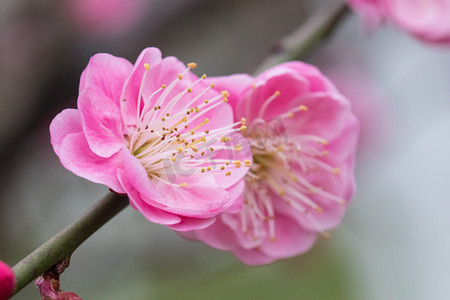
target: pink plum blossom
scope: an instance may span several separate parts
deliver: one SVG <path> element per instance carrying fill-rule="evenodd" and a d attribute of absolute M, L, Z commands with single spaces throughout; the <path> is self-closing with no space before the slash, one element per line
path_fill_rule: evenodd
<path fill-rule="evenodd" d="M 83 33 L 94 34 L 98 35 L 103 34 L 114 35 L 124 33 L 140 22 L 145 17 L 148 4 L 152 1 L 146 0 L 66 0 L 61 3 L 66 14 Z"/>
<path fill-rule="evenodd" d="M 450 45 L 450 2 L 447 0 L 347 0 L 350 6 L 362 15 L 367 25 L 372 27 L 385 20 L 391 22 L 422 41 L 429 43 Z"/>
<path fill-rule="evenodd" d="M 50 125 L 51 143 L 63 166 L 77 175 L 94 182 L 104 184 L 115 192 L 128 195 L 132 206 L 143 214 L 149 221 L 166 225 L 175 230 L 190 230 L 209 226 L 219 213 L 239 208 L 244 184 L 243 178 L 251 163 L 251 155 L 240 132 L 246 130 L 240 121 L 233 123 L 233 112 L 227 101 L 228 91 L 216 92 L 212 84 L 205 83 L 206 74 L 199 78 L 190 71 L 197 66 L 191 62 L 187 67 L 174 57 L 161 58 L 161 52 L 155 48 L 147 48 L 141 53 L 134 66 L 125 59 L 106 54 L 94 55 L 81 76 L 77 109 L 66 109 L 56 116 Z M 233 150 L 238 145 L 242 151 Z"/>
<path fill-rule="evenodd" d="M 253 164 L 245 178 L 244 203 L 241 210 L 236 213 L 223 213 L 212 226 L 205 229 L 180 233 L 184 237 L 196 240 L 201 240 L 213 247 L 231 252 L 245 264 L 256 265 L 268 263 L 305 252 L 312 246 L 318 233 L 328 237 L 328 230 L 338 225 L 354 192 L 353 166 L 359 128 L 358 121 L 352 113 L 348 100 L 337 91 L 333 84 L 314 67 L 300 62 L 290 62 L 273 67 L 255 78 L 242 74 L 226 77 L 214 78 L 217 87 L 228 89 L 237 120 L 244 118 L 248 128 L 246 135 L 253 155 Z"/>
<path fill-rule="evenodd" d="M 10 267 L 6 264 L 4 262 L 0 261 L 0 300 L 5 300 L 9 299 L 12 295 L 14 290 L 15 284 L 15 277 L 13 272 Z"/>

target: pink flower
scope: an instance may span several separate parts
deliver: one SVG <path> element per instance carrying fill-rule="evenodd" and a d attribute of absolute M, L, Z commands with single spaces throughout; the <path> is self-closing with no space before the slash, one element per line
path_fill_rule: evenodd
<path fill-rule="evenodd" d="M 85 33 L 92 34 L 106 34 L 113 35 L 123 33 L 127 31 L 140 22 L 145 16 L 148 0 L 67 0 L 62 3 L 65 11 L 69 18 L 74 21 L 78 28 Z"/>
<path fill-rule="evenodd" d="M 176 230 L 188 230 L 206 227 L 213 222 L 216 215 L 240 205 L 239 198 L 244 186 L 243 178 L 251 162 L 251 156 L 242 142 L 243 151 L 232 151 L 234 144 L 240 140 L 241 122 L 233 122 L 232 108 L 227 103 L 227 91 L 219 93 L 203 80 L 207 77 L 198 78 L 189 70 L 196 67 L 194 63 L 185 66 L 174 57 L 161 58 L 161 52 L 155 48 L 147 48 L 141 53 L 134 66 L 126 60 L 106 54 L 98 54 L 92 57 L 81 77 L 77 109 L 65 109 L 50 124 L 51 142 L 64 167 L 76 174 L 94 182 L 104 184 L 116 192 L 128 194 L 132 206 L 152 222 L 159 223 Z"/>
<path fill-rule="evenodd" d="M 299 62 L 291 62 L 276 66 L 255 78 L 245 75 L 236 75 L 214 79 L 218 87 L 230 90 L 230 100 L 235 110 L 237 119 L 246 118 L 248 129 L 246 136 L 249 142 L 253 156 L 253 163 L 249 172 L 245 178 L 244 205 L 239 213 L 223 213 L 212 226 L 205 229 L 182 233 L 184 237 L 201 240 L 213 247 L 231 252 L 238 258 L 247 264 L 254 265 L 264 264 L 305 252 L 312 246 L 318 233 L 329 235 L 326 231 L 338 225 L 354 190 L 353 165 L 358 133 L 358 122 L 351 111 L 349 103 L 336 89 L 315 67 Z"/>
<path fill-rule="evenodd" d="M 417 38 L 425 42 L 450 45 L 450 2 L 447 0 L 347 0 L 350 6 L 362 15 L 368 25 L 371 26 L 376 25 L 382 21 L 387 20 L 395 24 Z"/>
<path fill-rule="evenodd" d="M 77 294 L 70 292 L 66 292 L 59 289 L 59 284 L 60 286 L 59 280 L 54 278 L 46 273 L 44 275 L 39 277 L 35 282 L 35 286 L 39 287 L 41 299 L 46 300 L 83 300 Z M 60 276 L 55 276 L 58 277 Z"/>
<path fill-rule="evenodd" d="M 0 300 L 4 300 L 9 299 L 12 295 L 14 290 L 15 284 L 15 277 L 13 272 L 10 267 L 6 264 L 4 262 L 0 261 Z"/>

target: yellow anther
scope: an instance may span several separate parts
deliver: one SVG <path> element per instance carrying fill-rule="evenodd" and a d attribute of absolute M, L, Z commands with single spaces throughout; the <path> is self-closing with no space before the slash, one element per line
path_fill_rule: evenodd
<path fill-rule="evenodd" d="M 147 71 L 149 71 L 150 67 L 148 63 L 144 63 L 144 66 Z"/>
<path fill-rule="evenodd" d="M 239 130 L 244 133 L 245 131 L 246 133 L 247 127 L 248 126 L 242 125 Z"/>
<path fill-rule="evenodd" d="M 221 137 L 221 141 L 220 139 L 221 142 L 225 142 L 226 140 L 225 136 L 223 134 Z"/>
<path fill-rule="evenodd" d="M 230 163 L 228 160 L 226 163 L 227 167 Z"/>
<path fill-rule="evenodd" d="M 182 78 L 184 77 L 180 74 L 178 74 L 179 81 L 180 80 L 184 79 Z"/>
<path fill-rule="evenodd" d="M 198 107 L 195 107 L 195 112 L 198 113 L 200 111 Z"/>
<path fill-rule="evenodd" d="M 230 96 L 228 95 L 230 95 L 228 91 L 224 90 L 225 91 L 221 91 L 221 94 L 226 98 Z"/>
<path fill-rule="evenodd" d="M 171 156 L 173 157 L 170 157 L 170 160 L 173 162 L 175 162 L 175 157 Z"/>
<path fill-rule="evenodd" d="M 340 168 L 334 168 L 333 171 L 334 174 L 337 175 L 340 173 Z"/>
<path fill-rule="evenodd" d="M 192 89 L 191 88 L 187 88 L 187 92 L 190 93 L 191 93 Z"/>
<path fill-rule="evenodd" d="M 246 125 L 246 118 L 241 118 L 241 123 L 242 125 Z"/>
<path fill-rule="evenodd" d="M 210 121 L 209 118 L 205 118 L 204 121 L 191 130 L 189 131 L 192 133 L 194 132 L 201 127 L 206 124 Z"/>
<path fill-rule="evenodd" d="M 228 101 L 227 97 L 226 99 L 225 97 L 223 100 L 224 103 L 227 103 Z"/>
<path fill-rule="evenodd" d="M 203 167 L 201 170 L 201 173 L 205 173 L 205 169 Z"/>
<path fill-rule="evenodd" d="M 184 117 L 173 125 L 170 129 L 171 130 L 173 130 L 177 126 L 183 122 L 187 122 L 187 116 L 184 116 Z"/>
<path fill-rule="evenodd" d="M 164 120 L 167 118 L 163 117 L 161 119 L 162 121 L 166 121 Z"/>
<path fill-rule="evenodd" d="M 211 131 L 207 130 L 206 129 L 205 134 L 209 134 L 209 132 Z"/>
<path fill-rule="evenodd" d="M 318 205 L 315 209 L 317 213 L 321 214 L 322 212 L 323 214 L 323 209 L 319 206 Z"/>
<path fill-rule="evenodd" d="M 197 66 L 198 65 L 194 62 L 190 62 L 192 63 L 188 63 L 187 66 L 191 69 L 195 69 Z"/>
<path fill-rule="evenodd" d="M 194 108 L 191 107 L 190 110 L 191 114 L 192 113 L 195 111 Z"/>
<path fill-rule="evenodd" d="M 198 152 L 198 149 L 193 145 L 190 146 L 190 147 L 194 152 Z"/>
<path fill-rule="evenodd" d="M 331 238 L 331 234 L 328 232 L 323 232 L 320 234 L 321 236 L 324 240 L 327 240 Z"/>
<path fill-rule="evenodd" d="M 208 104 L 209 102 L 208 98 L 207 100 L 206 98 L 204 101 L 205 104 Z"/>
<path fill-rule="evenodd" d="M 221 166 L 220 169 L 223 170 L 225 169 L 225 166 Z"/>
<path fill-rule="evenodd" d="M 299 108 L 301 111 L 308 111 L 308 107 L 304 105 L 300 105 Z"/>
<path fill-rule="evenodd" d="M 212 147 L 210 147 L 210 151 L 214 151 L 214 148 Z"/>
<path fill-rule="evenodd" d="M 242 146 L 238 144 L 238 146 L 237 144 L 234 148 L 235 151 L 239 151 L 242 150 Z"/>
<path fill-rule="evenodd" d="M 231 172 L 229 171 L 224 175 L 229 176 L 231 175 Z"/>
<path fill-rule="evenodd" d="M 176 149 L 178 153 L 181 153 L 183 150 L 183 148 L 181 147 L 177 147 Z"/>
<path fill-rule="evenodd" d="M 291 112 L 289 112 L 288 115 L 289 118 L 293 118 L 293 113 Z"/>
<path fill-rule="evenodd" d="M 274 95 L 277 97 L 281 95 L 279 94 L 281 94 L 279 90 L 278 90 L 274 92 Z"/>
<path fill-rule="evenodd" d="M 251 163 L 251 161 L 249 160 L 244 160 L 244 163 L 246 167 L 250 167 Z"/>
<path fill-rule="evenodd" d="M 166 88 L 166 85 L 164 84 L 162 84 L 161 88 L 164 89 Z"/>
<path fill-rule="evenodd" d="M 284 151 L 283 150 L 283 146 L 281 145 L 280 145 L 277 147 L 277 151 L 280 152 Z"/>
<path fill-rule="evenodd" d="M 203 74 L 202 77 L 202 79 L 206 79 L 207 78 L 206 74 Z"/>
<path fill-rule="evenodd" d="M 211 88 L 214 88 L 215 86 L 214 82 L 213 84 L 212 82 L 210 85 Z"/>
<path fill-rule="evenodd" d="M 207 171 L 211 171 L 211 167 L 207 167 Z"/>

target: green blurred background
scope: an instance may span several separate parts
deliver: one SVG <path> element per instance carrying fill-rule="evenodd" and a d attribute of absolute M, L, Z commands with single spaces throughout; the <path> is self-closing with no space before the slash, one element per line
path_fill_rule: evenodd
<path fill-rule="evenodd" d="M 450 270 L 450 198 L 450 160 L 448 156 L 450 145 L 450 51 L 421 44 L 401 31 L 385 26 L 371 33 L 364 31 L 357 16 L 350 13 L 330 39 L 311 53 L 305 60 L 319 66 L 352 101 L 355 112 L 361 119 L 362 132 L 356 172 L 358 191 L 342 223 L 327 241 L 319 239 L 314 248 L 306 254 L 262 267 L 247 267 L 229 254 L 182 239 L 168 229 L 148 222 L 130 207 L 115 218 L 78 249 L 72 257 L 71 266 L 61 277 L 61 289 L 78 293 L 84 299 L 379 299 L 448 299 Z M 145 46 L 158 46 L 165 56 L 174 55 L 184 62 L 197 61 L 199 75 L 205 73 L 212 76 L 243 72 L 251 73 L 277 45 L 280 38 L 293 31 L 317 10 L 334 1 L 250 0 L 209 1 L 203 0 L 143 0 L 130 12 L 133 1 L 129 1 L 122 13 L 107 22 L 129 17 L 132 21 L 118 27 L 102 26 L 100 16 L 87 25 L 74 15 L 76 0 L 0 0 L 0 138 L 1 164 L 0 217 L 0 259 L 13 265 L 53 235 L 107 192 L 107 188 L 82 180 L 63 168 L 51 148 L 48 131 L 49 122 L 62 108 L 75 107 L 80 74 L 91 56 L 99 52 L 107 52 L 133 61 Z M 12 299 L 39 299 L 38 291 L 32 284 Z M 112 1 L 109 5 L 119 5 L 120 1 Z"/>

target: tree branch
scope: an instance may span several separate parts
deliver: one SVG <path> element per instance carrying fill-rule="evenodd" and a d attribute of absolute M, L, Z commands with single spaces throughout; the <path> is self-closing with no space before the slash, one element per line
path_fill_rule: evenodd
<path fill-rule="evenodd" d="M 333 0 L 329 5 L 321 8 L 296 30 L 291 35 L 287 36 L 280 41 L 273 54 L 269 55 L 260 66 L 254 74 L 258 74 L 267 69 L 283 62 L 302 58 L 308 54 L 317 44 L 327 38 L 333 32 L 337 25 L 349 11 L 348 6 L 338 1 Z"/>
<path fill-rule="evenodd" d="M 14 294 L 19 291 L 41 274 L 62 260 L 67 258 L 88 238 L 113 217 L 129 204 L 127 196 L 121 196 L 114 193 L 109 193 L 100 200 L 83 214 L 46 242 L 18 263 L 12 268 L 16 277 L 16 284 Z"/>

